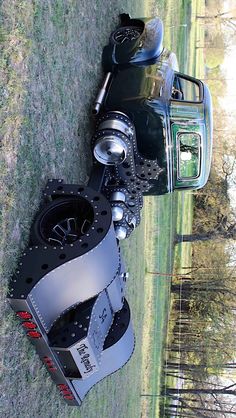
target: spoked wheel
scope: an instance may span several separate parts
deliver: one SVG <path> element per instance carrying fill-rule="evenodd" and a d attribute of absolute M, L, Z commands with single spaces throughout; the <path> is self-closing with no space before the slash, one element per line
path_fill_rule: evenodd
<path fill-rule="evenodd" d="M 111 35 L 111 39 L 112 43 L 117 44 L 122 44 L 130 42 L 135 40 L 139 38 L 143 30 L 141 27 L 135 26 L 123 26 L 125 27 L 121 27 L 114 31 Z"/>
<path fill-rule="evenodd" d="M 48 241 L 53 243 L 55 242 L 59 244 L 60 245 L 68 244 L 72 243 L 77 240 L 79 236 L 78 233 L 77 219 L 78 218 L 75 217 L 71 218 L 66 218 L 61 221 L 60 221 L 52 228 L 51 233 L 51 237 L 48 238 Z"/>
<path fill-rule="evenodd" d="M 44 244 L 55 246 L 62 246 L 76 242 L 80 237 L 87 233 L 93 221 L 94 215 L 92 205 L 85 199 L 81 197 L 69 198 L 57 199 L 46 206 L 44 210 L 37 216 L 31 232 L 31 240 L 33 244 Z"/>

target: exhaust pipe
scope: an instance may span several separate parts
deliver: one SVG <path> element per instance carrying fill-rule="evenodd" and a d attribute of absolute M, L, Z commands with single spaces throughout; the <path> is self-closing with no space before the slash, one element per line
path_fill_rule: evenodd
<path fill-rule="evenodd" d="M 92 109 L 92 113 L 93 115 L 97 115 L 100 112 L 101 106 L 104 100 L 107 90 L 112 74 L 111 72 L 108 72 L 105 78 L 102 86 L 98 93 L 97 97 L 96 98 Z"/>

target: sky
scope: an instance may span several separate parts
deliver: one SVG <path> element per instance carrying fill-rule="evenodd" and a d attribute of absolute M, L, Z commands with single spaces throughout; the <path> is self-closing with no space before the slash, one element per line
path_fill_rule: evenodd
<path fill-rule="evenodd" d="M 236 45 L 234 45 L 226 53 L 224 61 L 222 65 L 222 68 L 225 74 L 227 81 L 226 96 L 222 100 L 225 106 L 230 107 L 230 110 L 231 108 L 233 112 L 236 112 L 236 70 L 235 72 L 236 66 Z"/>

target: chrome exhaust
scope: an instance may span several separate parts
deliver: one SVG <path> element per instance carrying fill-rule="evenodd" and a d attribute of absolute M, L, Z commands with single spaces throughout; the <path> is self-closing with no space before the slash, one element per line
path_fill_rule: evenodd
<path fill-rule="evenodd" d="M 92 114 L 96 115 L 100 112 L 101 106 L 104 100 L 110 80 L 112 76 L 112 72 L 108 72 L 104 80 L 101 88 L 98 93 L 93 106 L 92 110 Z"/>

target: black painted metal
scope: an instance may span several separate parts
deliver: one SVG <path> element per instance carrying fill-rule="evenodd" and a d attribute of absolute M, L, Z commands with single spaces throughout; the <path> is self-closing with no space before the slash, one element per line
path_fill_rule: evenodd
<path fill-rule="evenodd" d="M 112 135 L 121 139 L 127 143 L 127 153 L 125 161 L 121 164 L 113 166 L 106 166 L 103 183 L 101 187 L 101 191 L 111 204 L 111 207 L 118 206 L 123 209 L 124 215 L 122 219 L 114 222 L 115 227 L 123 227 L 127 230 L 126 237 L 129 237 L 134 228 L 133 220 L 135 217 L 135 226 L 138 226 L 140 222 L 140 212 L 143 202 L 143 193 L 147 193 L 151 189 L 152 185 L 151 181 L 157 180 L 162 170 L 159 166 L 156 159 L 146 159 L 139 153 L 136 138 L 135 127 L 128 116 L 123 113 L 114 111 L 110 111 L 103 115 L 98 120 L 96 133 L 92 139 L 92 148 L 100 138 Z M 121 192 L 125 194 L 125 202 L 115 202 L 111 200 L 111 195 L 116 192 Z M 118 122 L 122 123 L 122 131 L 120 130 Z"/>
<path fill-rule="evenodd" d="M 82 377 L 78 368 L 70 352 L 71 351 L 62 350 L 57 353 L 59 354 L 55 354 L 64 371 L 64 374 L 66 378 L 72 379 L 81 379 Z"/>
<path fill-rule="evenodd" d="M 105 340 L 103 349 L 106 350 L 118 341 L 119 341 L 128 327 L 128 326 L 130 322 L 130 317 L 131 315 L 129 306 L 127 300 L 125 300 L 123 306 L 121 310 L 115 314 L 112 327 L 111 328 Z"/>
<path fill-rule="evenodd" d="M 96 215 L 94 221 L 96 221 L 94 229 L 90 228 L 88 234 L 81 235 L 79 240 L 72 244 L 61 246 L 54 246 L 49 243 L 42 245 L 42 242 L 36 242 L 35 233 L 33 237 L 33 245 L 25 249 L 19 261 L 18 268 L 11 280 L 9 286 L 9 298 L 25 299 L 34 286 L 39 282 L 42 277 L 49 272 L 60 266 L 64 263 L 84 255 L 95 247 L 103 240 L 111 226 L 111 209 L 109 204 L 105 197 L 100 193 L 84 186 L 76 185 L 64 184 L 62 180 L 49 180 L 44 191 L 43 196 L 52 200 L 56 203 L 58 198 L 64 197 L 79 196 L 86 200 L 93 210 Z M 40 212 L 36 218 L 35 223 L 42 212 L 42 207 Z M 31 244 L 32 242 L 32 233 L 31 235 Z"/>
<path fill-rule="evenodd" d="M 96 190 L 100 192 L 103 184 L 105 175 L 106 167 L 102 164 L 97 161 L 94 161 L 90 175 L 88 183 L 88 186 L 94 190 Z"/>
<path fill-rule="evenodd" d="M 49 344 L 51 348 L 56 347 L 67 348 L 74 344 L 78 341 L 86 336 L 93 306 L 96 298 L 93 298 L 89 300 L 82 303 L 71 309 L 62 315 L 54 324 L 50 330 L 48 334 Z"/>

